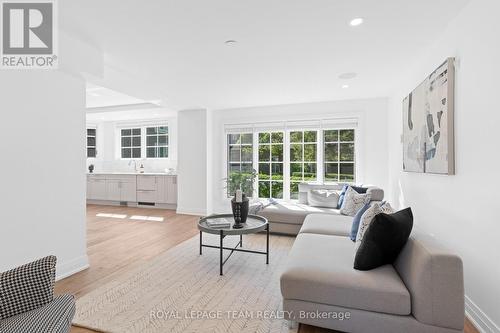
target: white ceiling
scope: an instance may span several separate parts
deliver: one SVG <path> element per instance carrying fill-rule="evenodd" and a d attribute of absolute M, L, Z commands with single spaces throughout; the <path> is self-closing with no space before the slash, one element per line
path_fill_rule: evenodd
<path fill-rule="evenodd" d="M 108 88 L 96 85 L 91 83 L 87 83 L 86 88 L 86 108 L 97 108 L 113 106 L 139 104 L 147 102 L 135 97 L 130 96 Z"/>
<path fill-rule="evenodd" d="M 60 21 L 63 29 L 101 48 L 104 52 L 107 65 L 118 68 L 134 79 L 126 88 L 128 94 L 140 99 L 162 98 L 165 106 L 176 109 L 203 107 L 210 109 L 386 96 L 390 94 L 393 81 L 437 39 L 449 22 L 464 7 L 468 0 L 251 0 L 244 1 L 230 0 L 134 0 L 59 1 Z M 341 88 L 347 82 L 337 77 L 344 72 L 357 72 L 358 76 L 348 82 L 349 89 Z M 356 17 L 364 17 L 365 23 L 358 27 L 349 27 L 349 21 Z M 239 41 L 235 46 L 226 46 L 223 42 L 230 39 Z M 109 84 L 114 85 L 113 77 L 105 77 Z"/>

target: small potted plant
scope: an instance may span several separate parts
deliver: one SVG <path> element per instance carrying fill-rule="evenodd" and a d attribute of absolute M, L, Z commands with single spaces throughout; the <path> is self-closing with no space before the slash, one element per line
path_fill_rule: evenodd
<path fill-rule="evenodd" d="M 258 173 L 253 169 L 252 172 L 232 172 L 226 179 L 226 188 L 229 195 L 233 195 L 231 202 L 233 214 L 236 224 L 232 227 L 236 228 L 241 227 L 241 223 L 245 223 L 247 219 L 249 210 L 249 197 L 253 196 L 255 181 Z"/>

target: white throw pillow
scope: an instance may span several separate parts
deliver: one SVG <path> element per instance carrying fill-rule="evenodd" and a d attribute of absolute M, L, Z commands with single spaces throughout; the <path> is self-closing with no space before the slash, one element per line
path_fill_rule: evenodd
<path fill-rule="evenodd" d="M 318 207 L 337 208 L 339 197 L 339 193 L 334 190 L 314 189 L 308 191 L 308 202 L 309 206 Z"/>
<path fill-rule="evenodd" d="M 350 187 L 348 187 L 344 199 L 344 201 L 340 210 L 341 214 L 349 216 L 354 216 L 366 203 L 370 202 L 370 194 L 360 194 Z"/>
<path fill-rule="evenodd" d="M 381 213 L 390 214 L 394 213 L 393 209 L 388 202 L 382 205 L 379 203 L 374 203 L 364 212 L 361 218 L 356 238 L 356 242 L 355 246 L 356 252 L 359 247 L 362 241 L 364 235 L 366 231 L 374 219 L 375 216 Z"/>

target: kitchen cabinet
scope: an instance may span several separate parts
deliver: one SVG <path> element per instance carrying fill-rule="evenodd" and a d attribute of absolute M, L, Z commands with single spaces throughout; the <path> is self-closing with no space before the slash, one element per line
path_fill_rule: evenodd
<path fill-rule="evenodd" d="M 142 203 L 155 206 L 169 208 L 177 204 L 177 176 L 173 175 L 151 174 L 143 174 L 139 175 L 131 174 L 116 174 L 92 174 L 87 176 L 87 199 L 97 201 L 123 202 L 134 203 Z"/>
<path fill-rule="evenodd" d="M 87 179 L 87 198 L 95 200 L 105 200 L 107 199 L 106 192 L 106 181 L 105 177 L 96 175 L 89 175 Z"/>

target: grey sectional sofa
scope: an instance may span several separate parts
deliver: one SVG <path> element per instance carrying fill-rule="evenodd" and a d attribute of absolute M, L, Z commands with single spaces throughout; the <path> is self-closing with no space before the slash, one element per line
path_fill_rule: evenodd
<path fill-rule="evenodd" d="M 307 215 L 320 213 L 323 214 L 333 215 L 336 221 L 343 222 L 350 225 L 352 221 L 352 217 L 341 215 L 338 209 L 318 207 L 313 207 L 308 204 L 307 195 L 309 190 L 314 189 L 318 189 L 341 190 L 344 184 L 315 184 L 301 183 L 299 186 L 299 195 L 298 202 L 279 202 L 268 205 L 258 214 L 265 217 L 270 221 L 270 231 L 276 233 L 294 235 L 298 234 Z M 370 193 L 372 201 L 382 201 L 384 197 L 384 191 L 377 187 L 369 185 L 367 193 Z"/>
<path fill-rule="evenodd" d="M 290 253 L 287 265 L 281 276 L 281 290 L 283 297 L 283 308 L 290 320 L 312 325 L 348 332 L 399 333 L 403 332 L 436 333 L 452 333 L 463 332 L 464 324 L 464 294 L 462 260 L 457 256 L 444 251 L 434 244 L 433 240 L 414 232 L 397 259 L 394 265 L 386 265 L 370 271 L 359 271 L 352 269 L 355 254 L 353 242 L 347 237 L 351 225 L 323 214 L 313 214 L 306 217 Z"/>

